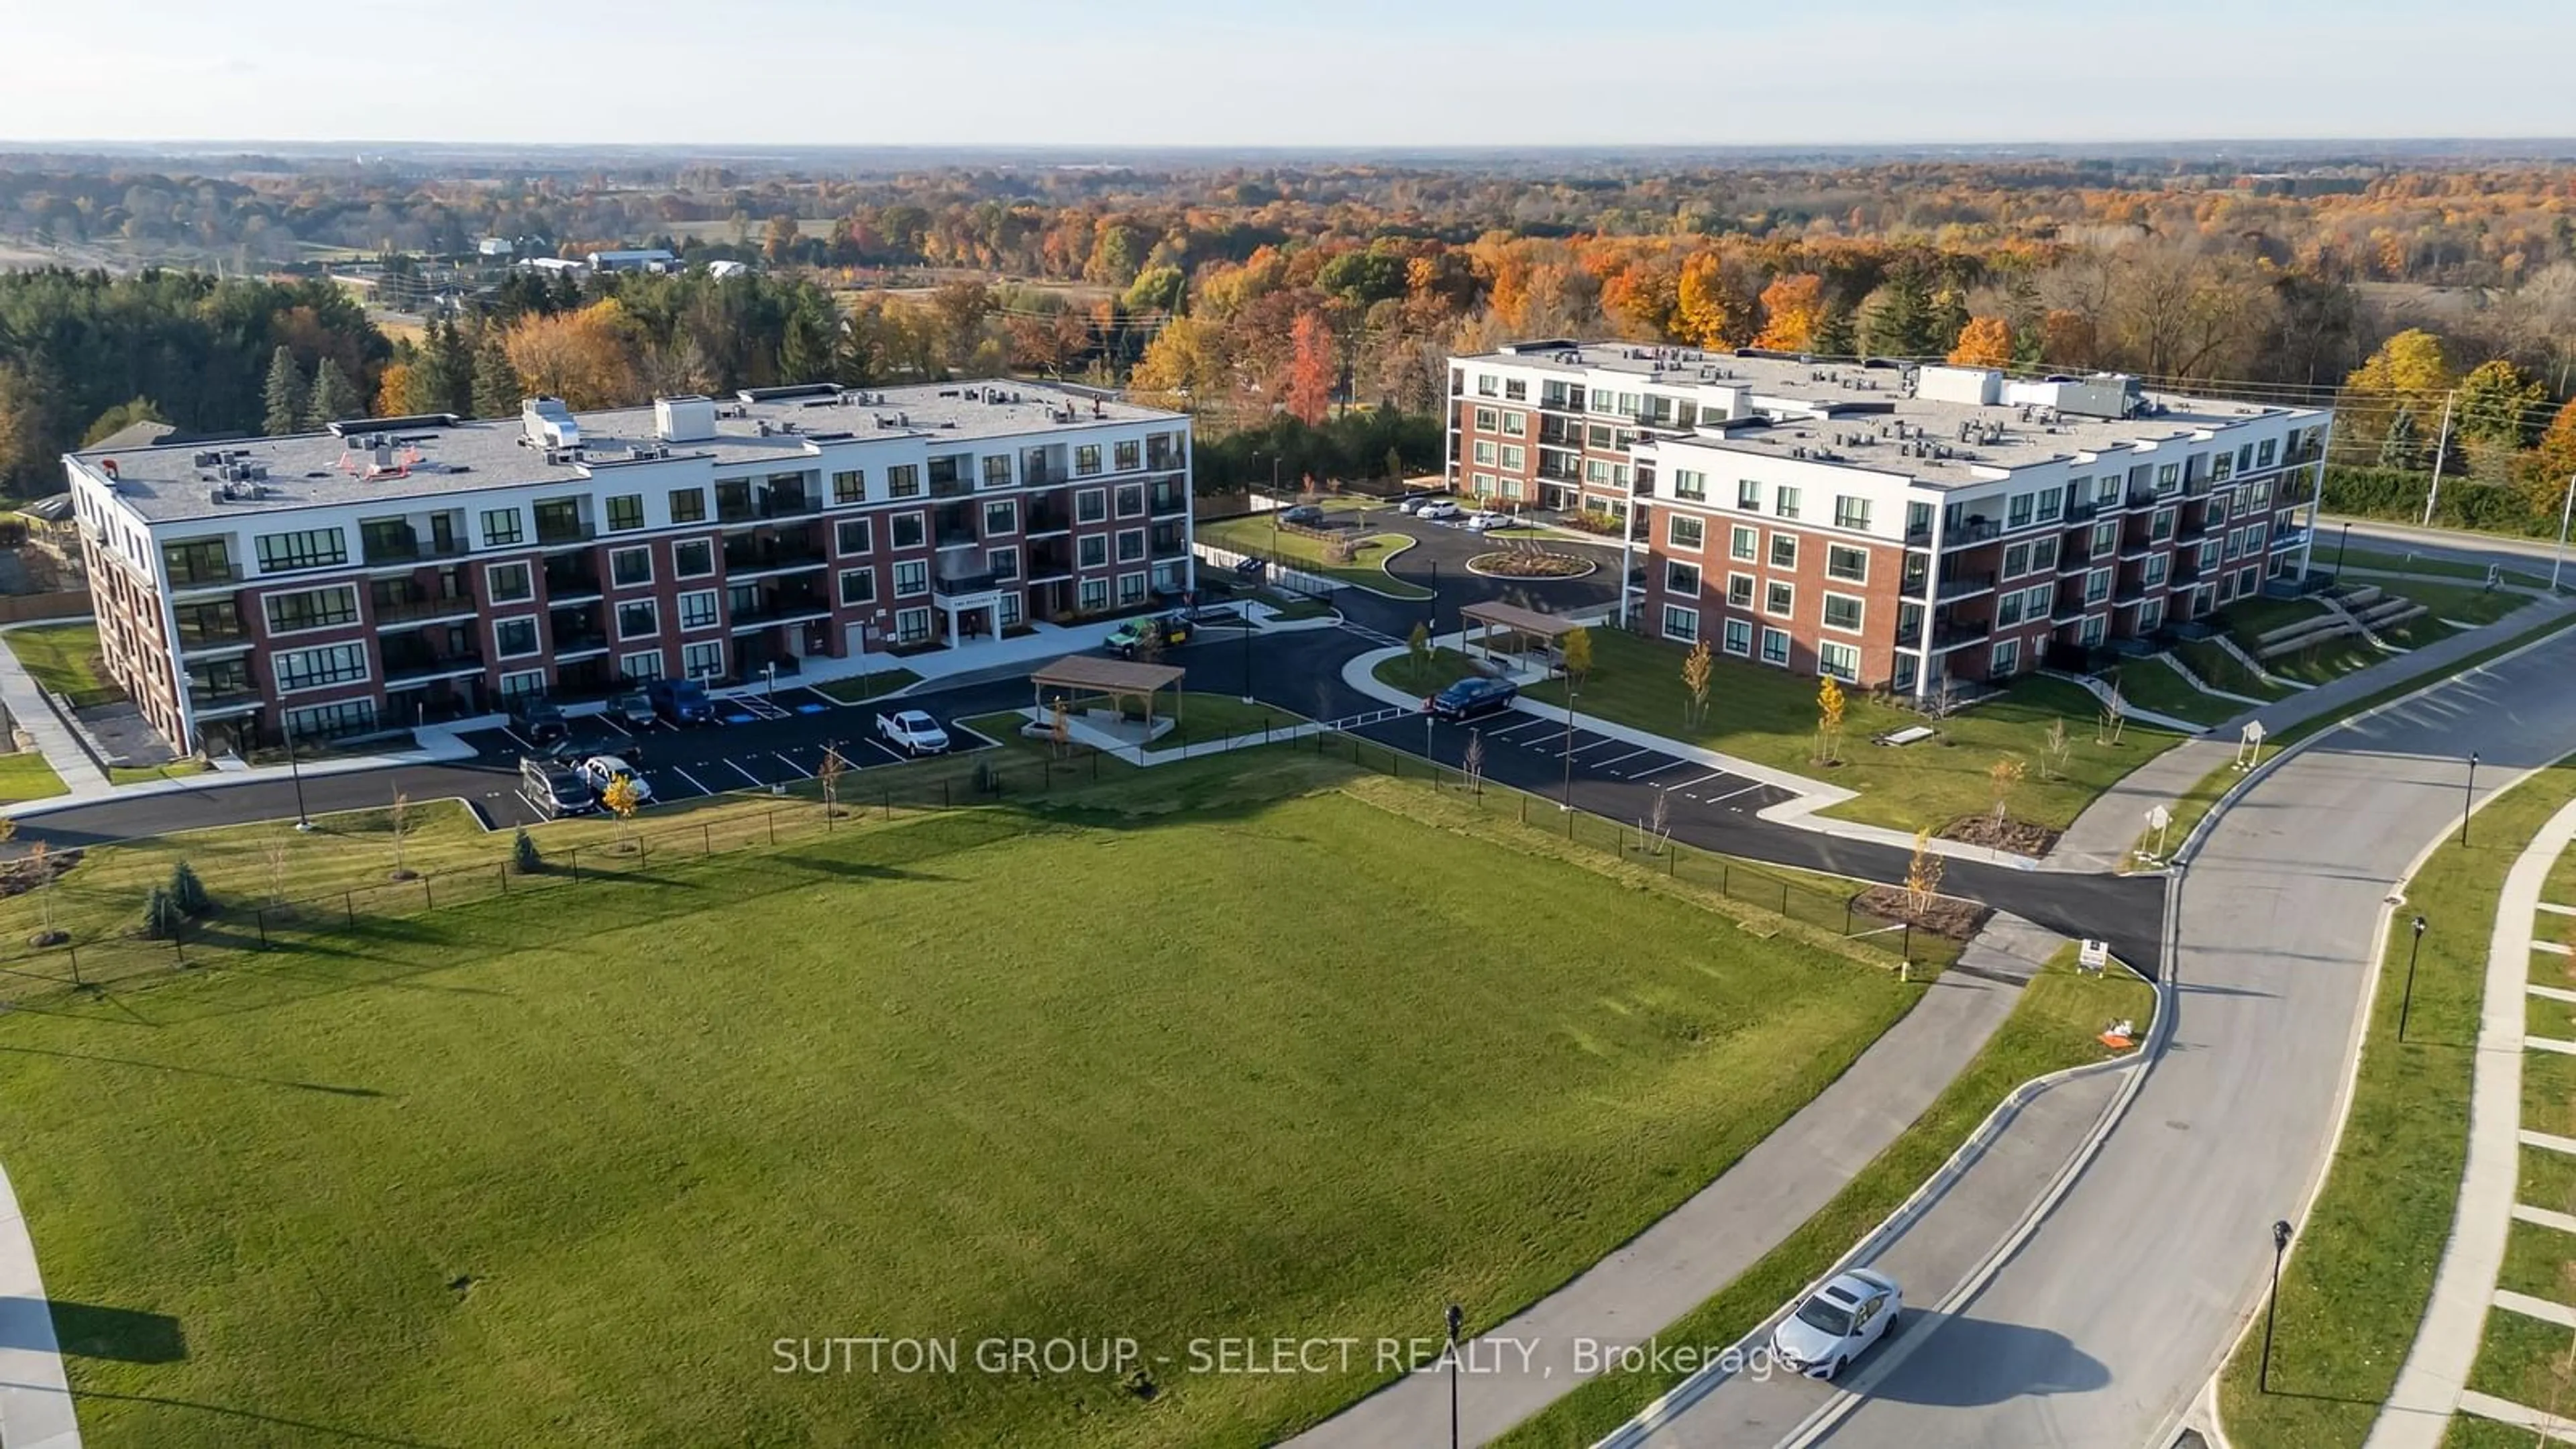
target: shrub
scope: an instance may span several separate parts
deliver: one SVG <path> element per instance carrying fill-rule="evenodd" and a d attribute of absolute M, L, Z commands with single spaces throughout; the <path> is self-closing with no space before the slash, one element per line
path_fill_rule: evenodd
<path fill-rule="evenodd" d="M 999 782 L 996 774 L 988 762 L 978 761 L 972 777 L 972 789 L 979 794 L 997 794 Z"/>
<path fill-rule="evenodd" d="M 185 914 L 167 887 L 156 885 L 151 889 L 145 904 L 141 932 L 145 937 L 158 940 L 175 938 L 185 923 Z"/>
<path fill-rule="evenodd" d="M 213 910 L 213 903 L 201 881 L 188 863 L 184 859 L 173 865 L 166 892 L 179 912 L 190 917 L 202 916 Z"/>
<path fill-rule="evenodd" d="M 523 826 L 516 831 L 512 846 L 512 865 L 517 872 L 524 875 L 540 873 L 546 866 L 538 846 Z"/>

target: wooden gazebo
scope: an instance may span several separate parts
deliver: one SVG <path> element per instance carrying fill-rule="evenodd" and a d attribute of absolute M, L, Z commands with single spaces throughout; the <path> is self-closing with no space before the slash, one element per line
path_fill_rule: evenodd
<path fill-rule="evenodd" d="M 1563 616 L 1543 613 L 1508 603 L 1488 601 L 1466 605 L 1462 610 L 1462 643 L 1469 642 L 1465 637 L 1466 625 L 1476 625 L 1479 631 L 1471 640 L 1489 659 L 1495 651 L 1491 641 L 1495 630 L 1552 645 L 1581 626 Z"/>
<path fill-rule="evenodd" d="M 1147 737 L 1152 735 L 1156 698 L 1167 687 L 1175 694 L 1174 721 L 1181 720 L 1183 667 L 1086 655 L 1063 656 L 1034 670 L 1030 676 L 1041 717 L 1046 713 L 1051 689 L 1068 699 L 1068 711 L 1078 711 L 1080 701 L 1090 696 L 1109 699 L 1112 709 L 1123 712 L 1125 700 L 1141 699 Z"/>

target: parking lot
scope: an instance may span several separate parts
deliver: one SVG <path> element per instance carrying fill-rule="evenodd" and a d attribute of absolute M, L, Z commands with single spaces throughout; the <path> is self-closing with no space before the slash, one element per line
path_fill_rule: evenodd
<path fill-rule="evenodd" d="M 1460 724 L 1443 722 L 1434 727 L 1431 748 L 1443 765 L 1460 765 L 1470 737 L 1483 738 L 1485 774 L 1499 781 L 1546 794 L 1563 790 L 1568 756 L 1578 803 L 1621 819 L 1636 812 L 1624 808 L 1633 799 L 1665 794 L 1669 812 L 1683 807 L 1750 815 L 1795 793 L 1686 758 L 1579 727 L 1569 730 L 1564 720 L 1518 710 Z M 1381 727 L 1403 732 L 1386 736 L 1390 743 L 1417 750 L 1423 746 L 1419 723 Z"/>

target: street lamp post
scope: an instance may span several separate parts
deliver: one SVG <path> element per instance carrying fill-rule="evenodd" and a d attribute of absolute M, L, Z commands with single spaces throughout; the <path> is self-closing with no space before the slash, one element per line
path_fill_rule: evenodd
<path fill-rule="evenodd" d="M 2562 505 L 2562 520 L 2557 549 L 2553 557 L 2551 580 L 2551 589 L 2554 595 L 2558 588 L 2568 540 L 2571 514 L 2576 514 L 2576 475 L 2571 475 L 2568 491 Z"/>
<path fill-rule="evenodd" d="M 1576 688 L 1572 675 L 1567 675 L 1567 711 L 1564 741 L 1562 753 L 1564 774 L 1560 809 L 1564 812 L 1571 812 L 1571 759 L 1573 751 L 1571 745 L 1576 709 Z"/>
<path fill-rule="evenodd" d="M 294 828 L 299 832 L 309 832 L 314 828 L 309 818 L 300 779 L 300 766 L 294 740 L 291 716 L 281 712 L 281 724 L 290 764 L 290 772 L 297 804 L 297 820 Z"/>
<path fill-rule="evenodd" d="M 2472 751 L 2467 758 L 2466 782 L 2464 788 L 2463 815 L 2459 843 L 2465 847 L 2469 840 L 2469 822 L 2474 800 L 2474 778 L 2479 759 L 2478 753 Z"/>
<path fill-rule="evenodd" d="M 2335 577 L 2338 583 L 2344 566 L 2345 551 L 2348 547 L 2351 522 L 2347 521 L 2342 526 L 2340 534 L 2335 569 Z"/>
<path fill-rule="evenodd" d="M 1453 1302 L 1446 1310 L 1446 1322 L 1449 1351 L 1450 1407 L 1450 1449 L 1459 1449 L 1459 1370 L 1458 1345 L 1463 1316 L 1461 1307 Z"/>
<path fill-rule="evenodd" d="M 2411 1009 L 2411 996 L 2421 942 L 2427 927 L 2426 917 L 2418 913 L 2412 919 L 2412 934 L 2408 969 L 2401 1001 L 2401 1016 L 2398 1040 L 2404 1042 Z"/>
<path fill-rule="evenodd" d="M 1239 628 L 1242 681 L 1241 702 L 1247 705 L 1254 704 L 1255 698 L 1252 682 L 1250 640 L 1252 635 L 1252 620 L 1249 612 L 1251 600 L 1245 600 L 1240 609 Z"/>
<path fill-rule="evenodd" d="M 766 696 L 768 702 L 774 705 L 775 689 L 776 665 L 773 660 L 765 664 Z"/>
<path fill-rule="evenodd" d="M 2287 1220 L 2279 1220 L 2273 1225 L 2272 1235 L 2275 1252 L 2266 1310 L 2265 1334 L 2258 1379 L 2258 1390 L 2268 1393 L 2268 1371 L 2272 1348 L 2281 1262 L 2292 1235 L 2292 1226 Z"/>

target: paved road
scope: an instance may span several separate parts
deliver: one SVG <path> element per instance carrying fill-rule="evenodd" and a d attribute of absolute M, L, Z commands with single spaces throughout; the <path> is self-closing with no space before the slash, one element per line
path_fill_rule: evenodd
<path fill-rule="evenodd" d="M 2385 898 L 2425 845 L 2458 826 L 2467 781 L 2462 756 L 2477 751 L 2481 796 L 2569 749 L 2576 710 L 2576 641 L 2563 637 L 2510 661 L 2469 674 L 2404 707 L 2326 734 L 2254 787 L 2212 830 L 2181 891 L 2174 1040 L 2096 1160 L 2030 1241 L 1969 1305 L 1968 1317 L 2009 1332 L 1924 1333 L 1897 1347 L 1887 1376 L 1826 1442 L 1917 1449 L 2061 1445 L 2133 1449 L 2170 1424 L 2222 1360 L 2269 1267 L 2269 1223 L 2299 1216 L 2330 1151 L 2338 1095 Z"/>
<path fill-rule="evenodd" d="M 2348 523 L 2352 542 L 2381 552 L 2410 551 L 2424 557 L 2476 564 L 2503 564 L 2508 570 L 2545 575 L 2558 550 L 2556 539 L 2524 539 L 2481 535 L 2446 529 L 2430 529 L 2383 521 L 2329 516 L 2321 522 L 2311 563 L 2315 569 L 2331 572 Z"/>

